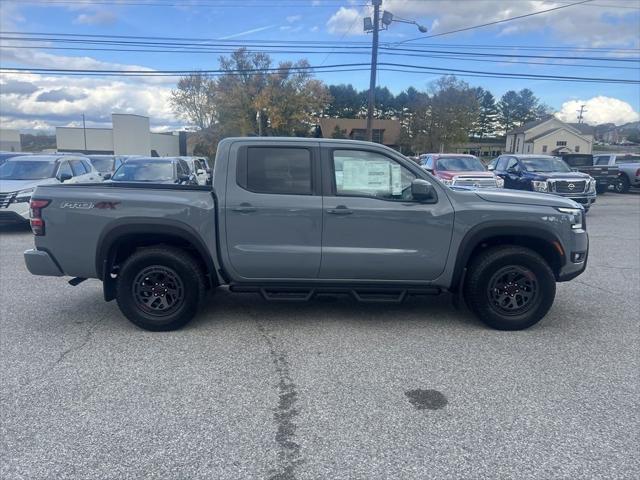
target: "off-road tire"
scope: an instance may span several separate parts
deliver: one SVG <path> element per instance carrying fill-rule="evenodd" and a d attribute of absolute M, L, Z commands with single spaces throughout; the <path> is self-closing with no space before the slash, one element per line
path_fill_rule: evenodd
<path fill-rule="evenodd" d="M 117 303 L 122 313 L 133 323 L 143 329 L 151 331 L 167 331 L 179 329 L 189 322 L 197 313 L 206 296 L 204 275 L 200 266 L 190 254 L 178 248 L 158 246 L 140 249 L 130 256 L 120 268 L 117 281 Z M 173 285 L 180 294 L 172 296 L 176 300 L 174 306 L 164 311 L 155 311 L 143 302 L 150 300 L 152 295 L 164 295 L 162 288 L 143 284 L 143 272 L 149 272 L 162 278 L 163 272 L 167 275 L 169 286 L 173 281 Z M 159 289 L 157 294 L 148 292 L 149 287 Z"/>
<path fill-rule="evenodd" d="M 545 260 L 537 253 L 527 248 L 516 246 L 502 246 L 491 248 L 482 252 L 472 260 L 469 266 L 464 287 L 465 300 L 471 311 L 475 313 L 477 317 L 490 327 L 501 330 L 520 330 L 525 329 L 535 324 L 544 317 L 552 305 L 555 297 L 556 286 L 555 275 Z M 522 311 L 516 310 L 507 314 L 499 304 L 491 295 L 499 290 L 493 288 L 495 276 L 512 267 L 517 270 L 523 271 L 527 281 L 532 285 L 530 275 L 535 283 L 536 293 L 531 296 L 530 304 L 524 304 Z"/>
<path fill-rule="evenodd" d="M 601 195 L 605 194 L 608 190 L 609 186 L 607 185 L 602 185 L 598 184 L 596 187 L 596 190 L 597 194 Z"/>

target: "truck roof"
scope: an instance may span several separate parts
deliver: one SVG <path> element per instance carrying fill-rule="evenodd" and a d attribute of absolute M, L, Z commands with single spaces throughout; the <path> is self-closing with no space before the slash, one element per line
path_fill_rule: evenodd
<path fill-rule="evenodd" d="M 233 142 L 237 141 L 261 143 L 267 142 L 306 143 L 343 143 L 347 145 L 354 145 L 369 146 L 373 145 L 385 148 L 391 148 L 381 144 L 372 142 L 357 140 L 307 137 L 264 137 L 266 136 L 259 137 L 229 137 L 224 139 L 219 143 Z"/>

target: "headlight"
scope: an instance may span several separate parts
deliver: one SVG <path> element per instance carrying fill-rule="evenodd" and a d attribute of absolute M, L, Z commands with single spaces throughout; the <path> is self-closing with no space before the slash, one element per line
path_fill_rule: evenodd
<path fill-rule="evenodd" d="M 570 216 L 571 226 L 572 229 L 582 229 L 583 227 L 582 214 L 583 216 L 583 210 L 581 209 L 568 208 L 558 207 L 557 210 Z"/>
<path fill-rule="evenodd" d="M 25 189 L 17 192 L 17 193 L 16 197 L 14 201 L 17 203 L 24 202 L 29 202 L 32 195 L 35 189 L 36 188 L 32 188 L 28 189 Z"/>
<path fill-rule="evenodd" d="M 548 185 L 547 181 L 532 181 L 533 190 L 539 192 L 548 192 Z"/>
<path fill-rule="evenodd" d="M 588 193 L 595 193 L 596 191 L 596 183 L 597 183 L 595 179 L 591 178 L 589 181 L 589 184 Z"/>
<path fill-rule="evenodd" d="M 499 188 L 504 188 L 504 179 L 498 176 L 495 177 L 496 183 L 496 187 Z"/>

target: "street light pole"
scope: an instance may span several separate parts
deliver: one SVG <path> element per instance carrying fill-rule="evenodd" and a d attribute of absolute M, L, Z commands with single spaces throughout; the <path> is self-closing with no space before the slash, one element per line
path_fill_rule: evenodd
<path fill-rule="evenodd" d="M 84 145 L 84 153 L 87 154 L 87 145 L 86 130 L 85 115 L 84 113 L 82 114 L 83 126 Z"/>
<path fill-rule="evenodd" d="M 371 70 L 370 77 L 370 86 L 368 98 L 367 123 L 367 128 L 366 137 L 369 141 L 373 141 L 373 118 L 375 106 L 375 94 L 377 71 L 377 64 L 379 37 L 380 7 L 382 3 L 382 0 L 371 0 L 374 8 L 372 38 Z"/>

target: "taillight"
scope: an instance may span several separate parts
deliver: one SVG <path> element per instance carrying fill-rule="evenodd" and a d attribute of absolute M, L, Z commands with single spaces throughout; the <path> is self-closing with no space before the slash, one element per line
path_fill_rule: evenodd
<path fill-rule="evenodd" d="M 30 223 L 32 231 L 35 236 L 41 236 L 45 234 L 45 223 L 42 217 L 42 209 L 49 205 L 50 200 L 46 200 L 32 199 L 30 202 Z"/>

